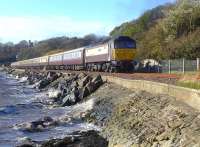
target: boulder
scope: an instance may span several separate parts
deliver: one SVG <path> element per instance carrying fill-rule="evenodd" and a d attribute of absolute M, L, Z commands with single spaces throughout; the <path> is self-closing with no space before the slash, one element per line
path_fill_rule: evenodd
<path fill-rule="evenodd" d="M 95 91 L 95 87 L 94 83 L 90 82 L 84 87 L 89 91 L 89 95 L 90 94 Z"/>
<path fill-rule="evenodd" d="M 80 84 L 76 81 L 73 81 L 70 86 L 72 90 L 74 87 L 78 87 L 79 85 Z"/>
<path fill-rule="evenodd" d="M 58 124 L 57 121 L 56 121 L 50 117 L 48 116 L 47 116 L 43 118 L 35 121 L 30 122 L 17 125 L 18 128 L 23 131 L 34 132 L 38 132 L 43 131 L 43 130 L 48 128 L 52 126 L 56 126 Z"/>
<path fill-rule="evenodd" d="M 49 86 L 52 87 L 57 88 L 59 83 L 65 83 L 65 78 L 61 76 L 61 77 L 58 78 L 52 82 Z"/>
<path fill-rule="evenodd" d="M 47 116 L 46 116 L 42 118 L 41 121 L 46 122 L 52 122 L 53 120 L 51 117 Z"/>
<path fill-rule="evenodd" d="M 58 125 L 64 125 L 64 124 L 72 122 L 73 118 L 70 116 L 65 115 L 67 116 L 62 116 L 56 121 L 60 124 Z"/>
<path fill-rule="evenodd" d="M 50 81 L 48 79 L 44 78 L 45 79 L 41 80 L 38 86 L 38 89 L 43 89 L 49 85 L 50 83 Z"/>
<path fill-rule="evenodd" d="M 80 73 L 78 76 L 78 79 L 81 79 L 85 77 L 86 76 L 88 76 L 84 73 Z"/>
<path fill-rule="evenodd" d="M 34 143 L 31 139 L 27 137 L 22 137 L 24 138 L 19 138 L 20 143 L 16 146 L 18 147 L 35 147 Z"/>
<path fill-rule="evenodd" d="M 57 89 L 50 89 L 48 92 L 48 97 L 53 99 L 57 99 L 62 95 L 62 91 Z"/>
<path fill-rule="evenodd" d="M 77 99 L 79 97 L 79 93 L 80 93 L 78 88 L 76 87 L 75 86 L 72 90 L 72 91 L 74 94 Z"/>
<path fill-rule="evenodd" d="M 100 75 L 99 75 L 95 77 L 94 77 L 91 82 L 89 82 L 86 86 L 89 91 L 89 93 L 91 93 L 98 89 L 103 83 L 103 81 Z"/>
<path fill-rule="evenodd" d="M 90 81 L 91 81 L 92 78 L 91 77 L 87 75 L 88 76 L 83 77 L 85 78 L 79 79 L 78 84 L 80 88 L 82 88 Z"/>
<path fill-rule="evenodd" d="M 38 132 L 42 131 L 42 129 L 38 127 L 38 126 L 42 124 L 41 122 L 27 122 L 29 123 L 19 124 L 18 126 L 19 130 L 30 132 Z"/>
<path fill-rule="evenodd" d="M 28 76 L 28 80 L 27 78 L 28 82 L 29 83 L 27 84 L 32 85 L 35 83 L 35 78 L 32 76 Z"/>
<path fill-rule="evenodd" d="M 66 106 L 73 105 L 82 100 L 83 100 L 84 97 L 86 97 L 100 87 L 103 83 L 103 81 L 100 75 L 97 76 L 92 79 L 90 76 L 86 76 L 82 79 L 77 82 L 78 81 L 73 81 L 69 87 L 68 88 L 69 92 L 70 91 L 68 95 L 64 97 L 64 99 L 62 101 L 62 106 Z"/>
<path fill-rule="evenodd" d="M 49 77 L 47 75 L 47 79 L 48 79 L 52 82 L 59 78 L 60 76 L 59 72 L 58 74 L 54 73 Z"/>
<path fill-rule="evenodd" d="M 97 75 L 99 76 L 94 77 L 91 82 L 94 83 L 95 87 L 95 90 L 100 87 L 103 83 L 103 81 L 101 75 Z"/>
<path fill-rule="evenodd" d="M 81 88 L 74 87 L 71 92 L 71 93 L 64 97 L 66 98 L 63 98 L 62 105 L 62 106 L 66 106 L 73 105 L 78 102 L 82 100 L 83 100 L 83 98 L 88 96 L 90 93 L 89 89 L 86 87 L 79 89 Z"/>
<path fill-rule="evenodd" d="M 68 94 L 65 98 L 63 98 L 62 102 L 62 106 L 69 106 L 75 104 L 77 100 L 77 98 L 74 93 L 70 93 L 72 94 Z"/>
<path fill-rule="evenodd" d="M 54 72 L 48 72 L 47 75 L 47 79 L 49 79 L 56 73 Z"/>
<path fill-rule="evenodd" d="M 30 144 L 25 144 L 27 143 L 23 144 L 16 147 L 35 147 L 37 146 Z"/>
<path fill-rule="evenodd" d="M 81 101 L 84 97 L 87 97 L 90 93 L 89 89 L 86 87 L 79 89 L 79 96 L 78 96 Z"/>

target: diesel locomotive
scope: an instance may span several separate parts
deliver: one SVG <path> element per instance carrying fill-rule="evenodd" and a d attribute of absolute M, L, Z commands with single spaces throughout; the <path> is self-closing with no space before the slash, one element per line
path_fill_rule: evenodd
<path fill-rule="evenodd" d="M 53 70 L 57 69 L 74 70 L 81 70 L 96 71 L 115 72 L 126 71 L 130 71 L 134 68 L 132 63 L 135 58 L 137 52 L 136 47 L 136 41 L 133 39 L 129 37 L 125 36 L 118 36 L 103 44 L 93 46 L 89 46 L 71 50 L 63 52 L 56 54 L 45 56 L 40 57 L 26 60 L 15 62 L 11 64 L 11 67 L 15 68 L 26 69 L 44 69 Z"/>

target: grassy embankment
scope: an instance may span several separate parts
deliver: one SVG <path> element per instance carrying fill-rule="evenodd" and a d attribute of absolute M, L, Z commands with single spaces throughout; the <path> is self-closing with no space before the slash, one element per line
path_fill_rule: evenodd
<path fill-rule="evenodd" d="M 180 80 L 178 80 L 176 84 L 179 86 L 187 88 L 195 89 L 199 90 L 200 88 L 199 72 L 188 72 L 182 75 L 179 76 L 181 77 Z"/>
<path fill-rule="evenodd" d="M 177 84 L 179 86 L 188 88 L 195 89 L 199 90 L 200 88 L 200 82 L 193 82 L 195 81 L 191 82 L 192 81 L 188 82 L 190 81 L 185 82 L 181 81 L 178 81 Z"/>

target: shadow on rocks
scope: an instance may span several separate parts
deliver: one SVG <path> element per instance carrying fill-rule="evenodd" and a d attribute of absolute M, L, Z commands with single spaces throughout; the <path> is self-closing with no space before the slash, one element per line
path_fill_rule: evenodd
<path fill-rule="evenodd" d="M 48 141 L 42 144 L 41 147 L 65 147 L 63 146 L 72 147 L 107 147 L 108 145 L 108 144 L 107 140 L 106 140 L 97 133 L 99 132 L 93 131 L 88 131 L 86 132 L 77 132 L 72 134 L 72 136 L 63 138 L 64 139 L 57 139 Z"/>
<path fill-rule="evenodd" d="M 38 144 L 31 141 L 28 143 L 19 145 L 18 147 L 34 147 L 38 146 L 43 147 L 107 147 L 108 145 L 108 141 L 101 136 L 100 136 L 98 132 L 96 131 L 90 130 L 92 131 L 80 132 L 76 132 L 62 139 L 52 139 L 48 141 L 41 143 Z"/>

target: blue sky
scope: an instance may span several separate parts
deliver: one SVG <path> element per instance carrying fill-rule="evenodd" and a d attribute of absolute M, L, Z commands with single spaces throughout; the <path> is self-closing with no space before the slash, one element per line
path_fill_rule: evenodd
<path fill-rule="evenodd" d="M 11 41 L 17 42 L 24 39 L 29 40 L 40 40 L 52 37 L 61 36 L 83 36 L 90 33 L 95 33 L 99 35 L 106 35 L 116 26 L 121 24 L 121 23 L 135 19 L 141 15 L 144 11 L 152 8 L 158 5 L 173 1 L 175 0 L 0 0 L 0 42 L 4 42 Z"/>

